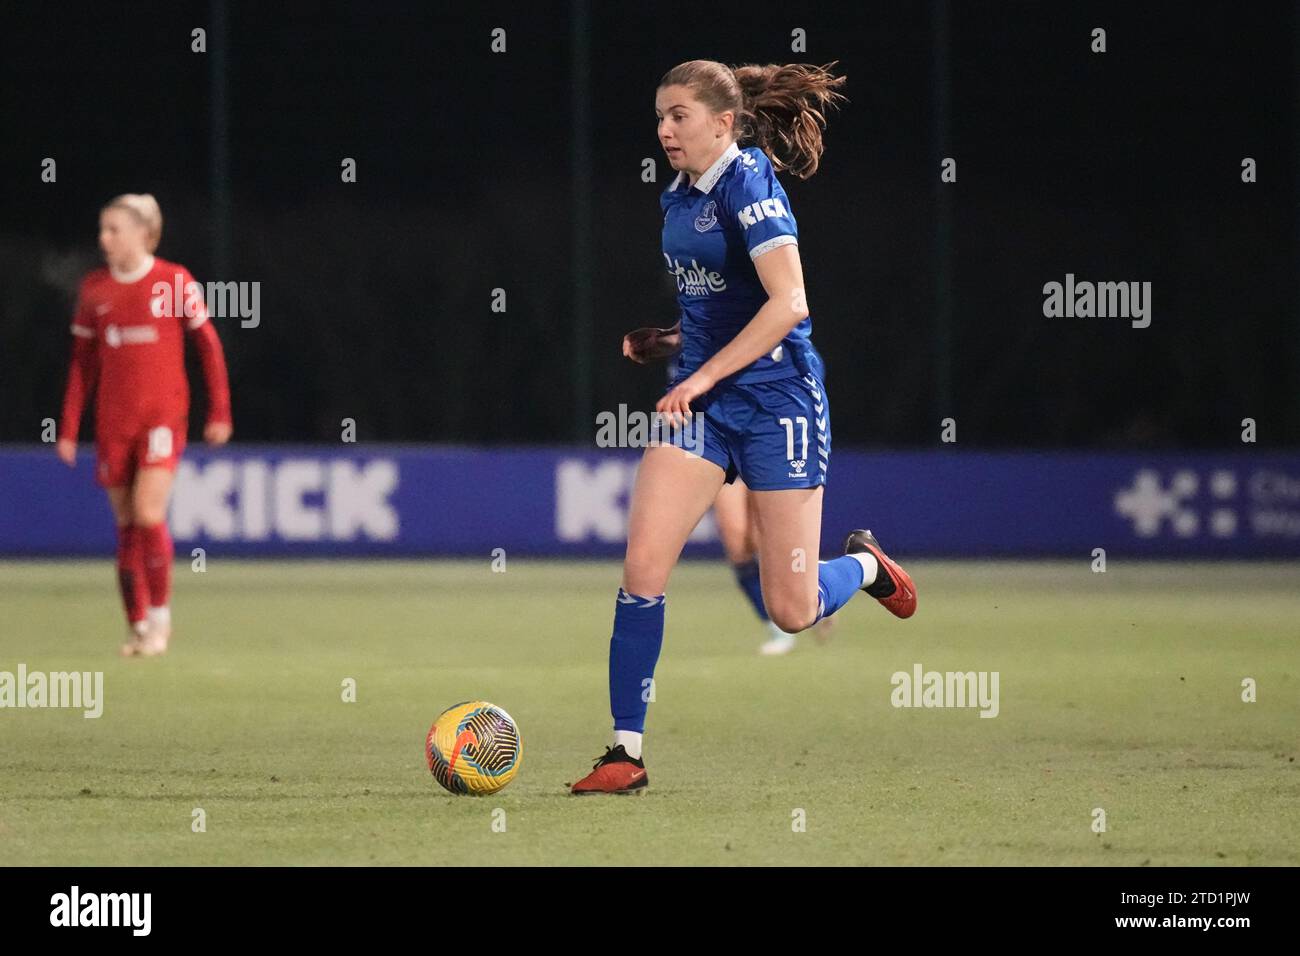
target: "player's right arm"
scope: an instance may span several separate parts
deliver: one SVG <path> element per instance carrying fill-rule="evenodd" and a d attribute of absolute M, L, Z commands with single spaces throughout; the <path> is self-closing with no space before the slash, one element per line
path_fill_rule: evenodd
<path fill-rule="evenodd" d="M 94 390 L 98 375 L 98 361 L 95 329 L 93 319 L 86 305 L 83 285 L 71 327 L 73 343 L 69 372 L 58 429 L 56 448 L 59 458 L 70 467 L 75 466 L 77 440 L 82 413 L 89 396 Z"/>
<path fill-rule="evenodd" d="M 671 328 L 641 328 L 627 334 L 623 341 L 623 355 L 640 364 L 665 359 L 677 353 L 681 347 L 680 321 Z"/>

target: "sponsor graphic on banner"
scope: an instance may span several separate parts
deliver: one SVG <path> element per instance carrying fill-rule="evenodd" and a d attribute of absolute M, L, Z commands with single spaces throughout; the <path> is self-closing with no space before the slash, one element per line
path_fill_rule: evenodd
<path fill-rule="evenodd" d="M 621 556 L 625 539 L 628 503 L 639 459 L 636 450 L 552 448 L 496 449 L 375 445 L 338 448 L 299 447 L 191 448 L 178 470 L 169 519 L 179 550 L 200 546 L 231 555 L 482 555 L 504 545 L 520 556 Z M 1110 555 L 1166 557 L 1300 557 L 1300 455 L 867 452 L 840 450 L 825 495 L 822 554 L 833 553 L 846 530 L 867 525 L 902 554 L 913 556 L 1079 556 L 1101 546 Z M 10 556 L 110 555 L 114 548 L 113 526 L 106 499 L 93 480 L 89 452 L 75 471 L 64 468 L 48 448 L 0 450 L 0 553 Z M 687 554 L 721 553 L 711 514 L 695 529 Z"/>
<path fill-rule="evenodd" d="M 252 457 L 219 459 L 205 462 L 182 461 L 178 469 L 170 515 L 172 533 L 180 540 L 207 538 L 219 541 L 345 542 L 364 539 L 379 542 L 398 542 L 401 524 L 391 498 L 398 486 L 399 466 L 395 460 L 379 457 L 361 461 L 343 459 L 289 458 L 274 462 Z"/>
<path fill-rule="evenodd" d="M 1115 511 L 1132 521 L 1134 534 L 1147 539 L 1168 535 L 1189 540 L 1203 534 L 1226 539 L 1300 538 L 1300 470 L 1293 465 L 1290 469 L 1264 467 L 1245 469 L 1222 468 L 1204 469 L 1182 468 L 1163 474 L 1157 469 L 1145 468 L 1135 474 L 1132 484 L 1115 494 Z"/>

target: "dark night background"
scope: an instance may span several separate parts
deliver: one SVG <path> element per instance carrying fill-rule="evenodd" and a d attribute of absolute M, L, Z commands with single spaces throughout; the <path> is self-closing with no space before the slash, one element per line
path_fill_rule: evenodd
<path fill-rule="evenodd" d="M 593 160 L 581 180 L 594 202 L 588 261 L 574 259 L 570 4 L 266 4 L 235 0 L 228 5 L 230 262 L 222 275 L 213 212 L 210 4 L 9 4 L 0 16 L 4 146 L 0 182 L 0 441 L 38 442 L 42 418 L 58 415 L 70 345 L 68 322 L 77 278 L 95 263 L 97 210 L 120 191 L 153 191 L 166 218 L 160 255 L 187 264 L 199 279 L 261 282 L 261 327 L 217 321 L 231 367 L 236 441 L 337 441 L 342 417 L 355 417 L 360 440 L 506 443 L 593 440 L 596 410 L 651 405 L 663 385 L 663 369 L 634 367 L 618 354 L 625 330 L 675 322 L 673 294 L 659 254 L 659 194 L 671 176 L 655 138 L 653 94 L 661 73 L 682 60 L 839 63 L 850 102 L 831 118 L 822 170 L 807 183 L 783 176 L 799 226 L 816 342 L 827 360 L 837 445 L 936 446 L 942 417 L 957 419 L 959 447 L 1240 447 L 1241 418 L 1256 418 L 1261 446 L 1300 445 L 1300 210 L 1295 171 L 1300 121 L 1300 22 L 1294 5 L 891 3 L 887 5 L 592 3 L 589 34 Z M 1125 319 L 1044 318 L 1042 285 L 1076 278 L 1153 283 L 1153 324 L 1134 330 Z M 574 281 L 591 284 L 590 395 L 575 395 Z M 935 30 L 947 8 L 949 41 L 946 128 Z M 209 53 L 190 53 L 190 30 L 209 27 Z M 943 156 L 957 158 L 958 183 L 938 183 Z M 942 320 L 944 261 L 950 263 L 950 322 Z M 339 181 L 343 156 L 358 160 L 358 183 Z M 1108 53 L 1090 53 L 1092 28 L 1106 28 Z M 492 28 L 506 28 L 508 53 L 490 52 Z M 58 183 L 40 182 L 41 160 L 57 159 Z M 1241 159 L 1258 161 L 1258 183 L 1241 183 Z M 196 369 L 192 436 L 201 424 L 201 381 Z M 793 28 L 807 30 L 807 53 L 790 53 Z M 494 287 L 508 292 L 508 312 L 489 311 Z M 656 158 L 659 181 L 641 182 L 643 158 Z"/>

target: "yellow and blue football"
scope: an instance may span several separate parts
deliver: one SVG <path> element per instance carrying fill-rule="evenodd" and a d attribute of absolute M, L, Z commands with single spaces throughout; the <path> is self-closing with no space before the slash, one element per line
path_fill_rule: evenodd
<path fill-rule="evenodd" d="M 522 742 L 515 721 L 502 709 L 484 700 L 454 704 L 438 717 L 428 732 L 425 749 L 428 766 L 434 778 L 446 789 L 454 794 L 485 795 L 499 791 L 515 777 L 522 760 Z"/>

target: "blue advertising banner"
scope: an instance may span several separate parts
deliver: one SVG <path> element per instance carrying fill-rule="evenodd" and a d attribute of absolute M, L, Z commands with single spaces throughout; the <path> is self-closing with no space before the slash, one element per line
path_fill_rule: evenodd
<path fill-rule="evenodd" d="M 188 450 L 178 473 L 168 519 L 181 554 L 191 546 L 239 556 L 488 555 L 497 547 L 514 556 L 620 556 L 623 548 L 628 500 L 639 456 L 635 451 L 573 449 L 562 447 L 495 449 L 442 446 L 245 446 L 212 450 L 199 446 Z M 1109 556 L 1300 558 L 1300 454 L 878 452 L 838 450 L 832 458 L 824 506 L 823 555 L 834 553 L 845 531 L 870 526 L 894 553 L 907 556 L 1085 556 L 1102 547 Z M 110 555 L 115 534 L 106 498 L 93 481 L 92 452 L 83 449 L 76 470 L 62 466 L 49 446 L 0 448 L 0 553 L 9 556 Z M 711 514 L 697 528 L 687 553 L 720 554 Z"/>

